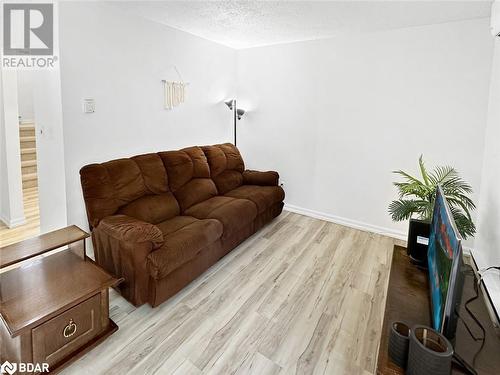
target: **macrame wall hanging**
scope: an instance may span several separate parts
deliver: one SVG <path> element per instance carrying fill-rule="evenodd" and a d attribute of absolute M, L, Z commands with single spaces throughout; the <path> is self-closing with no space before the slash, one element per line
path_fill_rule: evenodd
<path fill-rule="evenodd" d="M 170 110 L 182 103 L 184 103 L 186 99 L 186 88 L 189 84 L 183 80 L 181 75 L 177 68 L 174 65 L 173 69 L 174 68 L 179 78 L 179 81 L 175 81 L 161 80 L 164 84 L 164 103 L 165 109 Z"/>

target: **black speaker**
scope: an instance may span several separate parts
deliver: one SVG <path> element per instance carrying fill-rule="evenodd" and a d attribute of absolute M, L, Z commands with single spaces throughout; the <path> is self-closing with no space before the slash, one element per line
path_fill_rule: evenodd
<path fill-rule="evenodd" d="M 420 267 L 424 268 L 428 268 L 427 261 L 427 253 L 429 240 L 430 230 L 430 223 L 426 221 L 414 219 L 410 219 L 408 236 L 407 247 L 407 252 L 409 256 L 412 263 Z"/>

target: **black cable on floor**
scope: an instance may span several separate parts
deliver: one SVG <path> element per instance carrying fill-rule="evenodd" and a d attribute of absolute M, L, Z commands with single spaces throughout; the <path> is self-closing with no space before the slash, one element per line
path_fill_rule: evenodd
<path fill-rule="evenodd" d="M 457 309 L 455 309 L 455 312 L 458 317 L 465 327 L 469 334 L 474 340 L 475 341 L 483 340 L 485 338 L 481 337 L 476 337 L 465 320 L 462 317 L 459 313 Z"/>
<path fill-rule="evenodd" d="M 484 327 L 474 314 L 470 309 L 468 305 L 479 298 L 479 286 L 482 280 L 482 274 L 487 271 L 493 269 L 500 270 L 500 266 L 492 266 L 485 268 L 478 271 L 479 279 L 476 278 L 476 274 L 471 267 L 466 271 L 463 272 L 474 277 L 474 287 L 475 295 L 467 300 L 464 305 L 465 309 L 481 330 L 484 337 L 476 337 L 473 333 L 469 326 L 462 317 L 459 312 L 455 307 L 455 312 L 458 317 L 462 322 L 466 328 L 470 335 L 476 342 L 481 340 L 481 345 L 477 351 L 474 355 L 472 365 L 472 369 L 456 352 L 454 357 L 458 363 L 471 373 L 477 373 L 474 369 L 477 357 L 480 353 L 484 347 L 486 339 L 486 331 Z"/>
<path fill-rule="evenodd" d="M 483 338 L 476 338 L 468 326 L 462 318 L 457 314 L 464 324 L 469 332 L 472 338 L 476 341 L 481 340 L 481 345 L 475 354 L 472 363 L 473 367 L 475 367 L 476 360 L 478 356 L 484 347 L 486 339 L 486 331 L 484 327 L 474 314 L 469 307 L 468 305 L 479 298 L 479 287 L 482 280 L 482 274 L 487 271 L 493 269 L 500 270 L 500 266 L 491 266 L 483 269 L 479 272 L 479 279 L 476 278 L 476 274 L 473 272 L 474 280 L 474 287 L 475 295 L 466 301 L 464 305 L 465 309 L 481 330 L 483 335 Z"/>

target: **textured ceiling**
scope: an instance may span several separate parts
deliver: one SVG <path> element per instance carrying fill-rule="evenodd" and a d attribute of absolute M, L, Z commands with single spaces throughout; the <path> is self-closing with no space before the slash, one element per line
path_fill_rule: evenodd
<path fill-rule="evenodd" d="M 325 38 L 347 33 L 376 31 L 486 17 L 490 15 L 491 1 L 312 1 L 133 1 L 116 3 L 120 8 L 146 18 L 234 48 L 246 48 L 272 44 Z"/>

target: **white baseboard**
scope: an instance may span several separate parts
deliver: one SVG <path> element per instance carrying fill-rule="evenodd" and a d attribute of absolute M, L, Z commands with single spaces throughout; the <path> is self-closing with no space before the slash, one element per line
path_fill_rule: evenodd
<path fill-rule="evenodd" d="M 1 215 L 0 216 L 0 221 L 2 221 L 9 229 L 12 228 L 22 225 L 26 223 L 26 220 L 24 216 L 12 219 L 7 219 L 5 216 Z"/>
<path fill-rule="evenodd" d="M 386 228 L 370 224 L 351 219 L 325 213 L 304 208 L 288 204 L 285 204 L 284 209 L 288 211 L 319 219 L 331 222 L 349 227 L 374 233 L 394 238 L 405 241 L 407 240 L 407 233 L 388 228 Z"/>

